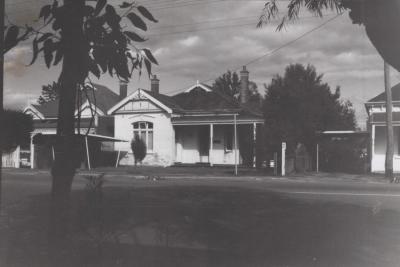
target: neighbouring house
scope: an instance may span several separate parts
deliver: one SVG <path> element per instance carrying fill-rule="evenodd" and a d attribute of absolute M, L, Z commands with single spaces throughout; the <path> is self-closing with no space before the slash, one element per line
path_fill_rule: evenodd
<path fill-rule="evenodd" d="M 249 166 L 256 166 L 256 148 L 257 136 L 261 129 L 260 125 L 263 124 L 263 117 L 257 109 L 246 105 L 248 96 L 249 72 L 245 68 L 240 72 L 241 78 L 241 91 L 239 100 L 215 91 L 210 86 L 198 82 L 181 93 L 171 96 L 160 93 L 159 81 L 155 75 L 151 80 L 151 90 L 139 89 L 120 101 L 108 111 L 108 115 L 115 118 L 115 139 L 132 140 L 136 134 L 147 144 L 147 155 L 142 164 L 167 166 L 178 164 L 230 165 L 239 164 L 245 164 Z M 118 142 L 114 144 L 116 150 L 125 152 L 125 156 L 120 159 L 119 164 L 124 165 L 134 165 L 134 159 L 129 143 Z"/>
<path fill-rule="evenodd" d="M 368 115 L 367 127 L 371 137 L 370 152 L 371 172 L 385 172 L 386 140 L 386 93 L 382 93 L 366 102 L 365 105 Z M 394 143 L 394 147 L 393 170 L 396 172 L 400 172 L 400 83 L 391 88 L 392 93 L 393 107 L 392 113 L 393 117 Z"/>
<path fill-rule="evenodd" d="M 113 138 L 114 134 L 114 118 L 106 114 L 108 110 L 127 95 L 127 86 L 126 83 L 120 87 L 120 95 L 115 93 L 107 87 L 97 84 L 91 85 L 86 85 L 86 93 L 81 91 L 79 104 L 76 105 L 75 115 L 78 119 L 79 112 L 81 117 L 80 124 L 76 119 L 76 133 L 81 133 L 77 137 L 76 144 L 78 149 L 82 151 L 82 162 L 90 167 L 90 165 L 95 166 L 102 163 L 105 159 L 114 149 L 115 138 Z M 24 112 L 33 116 L 34 128 L 30 143 L 17 148 L 14 152 L 3 157 L 3 162 L 8 164 L 4 166 L 14 167 L 49 168 L 51 165 L 57 153 L 54 146 L 56 134 L 58 107 L 58 100 L 54 100 L 43 104 L 31 104 L 26 107 Z"/>

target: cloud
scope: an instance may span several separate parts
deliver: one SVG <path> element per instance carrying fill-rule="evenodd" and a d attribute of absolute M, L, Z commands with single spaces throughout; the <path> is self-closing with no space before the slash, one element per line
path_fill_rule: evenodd
<path fill-rule="evenodd" d="M 184 39 L 179 41 L 180 44 L 187 47 L 191 47 L 199 43 L 200 39 L 198 36 L 192 36 L 188 37 Z"/>
<path fill-rule="evenodd" d="M 6 74 L 12 75 L 16 77 L 21 77 L 26 73 L 27 69 L 27 58 L 30 54 L 31 53 L 31 49 L 27 46 L 23 46 L 19 47 L 16 47 L 10 51 L 6 54 L 4 66 L 5 74 L 8 75 Z"/>
<path fill-rule="evenodd" d="M 353 25 L 346 13 L 331 22 L 294 42 L 293 41 L 333 16 L 331 14 L 321 19 L 310 16 L 308 12 L 302 12 L 298 21 L 289 25 L 281 32 L 276 32 L 277 20 L 260 28 L 255 27 L 264 3 L 256 1 L 201 1 L 193 4 L 170 3 L 166 9 L 159 4 L 148 4 L 149 9 L 160 22 L 156 24 L 150 23 L 147 34 L 150 38 L 144 45 L 150 48 L 160 64 L 152 69 L 160 78 L 160 91 L 166 93 L 186 88 L 199 80 L 207 80 L 211 84 L 212 80 L 227 71 L 239 69 L 244 63 L 253 62 L 248 67 L 250 74 L 250 79 L 256 82 L 261 91 L 264 83 L 269 83 L 275 74 L 283 74 L 285 67 L 291 63 L 311 64 L 315 66 L 318 73 L 324 73 L 324 80 L 332 86 L 340 85 L 343 97 L 353 102 L 357 112 L 357 117 L 364 122 L 365 114 L 363 103 L 383 90 L 382 60 L 369 40 L 362 26 Z M 21 47 L 22 51 L 16 50 L 6 57 L 6 67 L 8 83 L 14 88 L 19 88 L 19 98 L 23 98 L 23 92 L 40 94 L 40 86 L 57 79 L 60 70 L 52 68 L 48 70 L 40 63 L 28 68 L 24 67 L 30 58 L 23 59 L 31 53 Z M 134 78 L 129 86 L 131 91 L 138 87 L 148 88 L 150 83 L 144 75 L 140 80 Z M 118 90 L 118 80 L 105 76 L 100 81 L 114 90 Z M 20 20 L 27 19 L 29 14 L 22 12 L 25 8 L 22 3 L 17 10 L 12 11 Z M 292 42 L 278 51 L 274 50 L 290 42 Z M 40 10 L 41 3 L 31 9 Z M 399 80 L 398 74 L 393 78 Z M 271 50 L 275 53 L 268 54 Z M 9 101 L 13 101 L 10 96 Z"/>

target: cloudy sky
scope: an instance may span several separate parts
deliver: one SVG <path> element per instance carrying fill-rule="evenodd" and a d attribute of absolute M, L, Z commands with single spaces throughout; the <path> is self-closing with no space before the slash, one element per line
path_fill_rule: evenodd
<path fill-rule="evenodd" d="M 149 22 L 149 30 L 142 34 L 150 39 L 144 45 L 152 50 L 160 64 L 152 70 L 160 79 L 160 92 L 167 94 L 172 94 L 188 88 L 198 80 L 211 84 L 214 79 L 228 70 L 238 70 L 242 65 L 252 62 L 247 67 L 250 72 L 250 79 L 256 82 L 261 93 L 265 93 L 263 84 L 269 83 L 274 75 L 283 73 L 285 66 L 291 63 L 313 64 L 319 73 L 324 73 L 324 80 L 333 87 L 340 85 L 343 99 L 350 100 L 355 106 L 359 126 L 364 128 L 366 116 L 363 103 L 383 91 L 383 61 L 369 41 L 362 26 L 352 25 L 347 14 L 340 16 L 319 29 L 274 53 L 268 53 L 290 42 L 336 15 L 327 11 L 324 18 L 316 18 L 307 13 L 302 13 L 296 24 L 290 24 L 283 32 L 276 32 L 276 22 L 260 29 L 255 27 L 264 2 L 260 0 L 144 0 L 139 2 L 147 7 L 160 22 L 156 24 Z M 31 58 L 31 47 L 29 42 L 24 42 L 5 55 L 5 106 L 9 108 L 22 108 L 31 102 L 35 102 L 40 94 L 42 85 L 51 83 L 57 79 L 60 72 L 59 68 L 46 69 L 42 57 L 32 66 L 27 66 Z M 6 0 L 6 12 L 10 20 L 21 25 L 28 24 L 38 28 L 41 24 L 36 19 L 42 5 L 50 2 L 46 0 Z M 146 74 L 141 77 L 135 76 L 129 85 L 130 93 L 138 87 L 148 88 L 150 84 Z M 118 80 L 105 75 L 98 82 L 105 85 L 118 92 Z M 393 69 L 392 74 L 392 84 L 398 83 L 400 77 Z M 110 3 L 121 3 L 116 0 L 109 0 Z M 264 55 L 260 60 L 252 61 Z"/>

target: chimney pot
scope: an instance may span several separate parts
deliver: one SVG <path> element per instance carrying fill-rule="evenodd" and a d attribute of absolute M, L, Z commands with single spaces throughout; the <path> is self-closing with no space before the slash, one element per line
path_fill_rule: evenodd
<path fill-rule="evenodd" d="M 121 100 L 127 97 L 127 93 L 128 83 L 125 81 L 120 80 L 120 86 L 119 95 L 119 99 Z"/>
<path fill-rule="evenodd" d="M 156 75 L 153 75 L 151 79 L 151 91 L 156 94 L 159 94 L 159 80 Z"/>
<path fill-rule="evenodd" d="M 243 104 L 247 103 L 249 95 L 249 73 L 246 68 L 246 66 L 243 66 L 243 68 L 240 72 L 240 85 L 241 83 L 240 90 L 240 103 Z"/>

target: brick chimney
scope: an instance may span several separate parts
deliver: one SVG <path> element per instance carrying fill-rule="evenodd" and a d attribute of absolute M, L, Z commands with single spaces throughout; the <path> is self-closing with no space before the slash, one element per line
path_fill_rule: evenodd
<path fill-rule="evenodd" d="M 120 80 L 119 98 L 120 100 L 124 99 L 127 95 L 127 93 L 128 83 L 125 81 Z"/>
<path fill-rule="evenodd" d="M 243 68 L 240 72 L 240 103 L 243 104 L 247 103 L 248 99 L 249 91 L 249 73 L 246 68 L 246 66 L 243 66 Z"/>
<path fill-rule="evenodd" d="M 159 94 L 159 80 L 156 75 L 152 75 L 151 82 L 151 91 L 156 94 Z"/>

